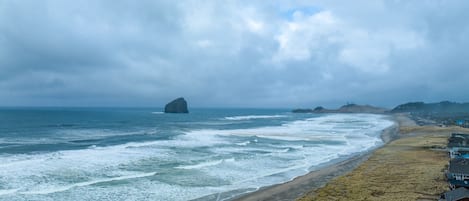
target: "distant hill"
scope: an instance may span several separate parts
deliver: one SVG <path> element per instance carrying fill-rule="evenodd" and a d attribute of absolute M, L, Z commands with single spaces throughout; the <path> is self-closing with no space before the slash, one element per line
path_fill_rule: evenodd
<path fill-rule="evenodd" d="M 469 103 L 459 103 L 447 101 L 441 101 L 443 102 L 435 103 L 413 102 L 411 102 L 399 105 L 389 112 L 396 113 L 408 112 L 413 113 L 433 113 L 452 114 L 456 114 L 469 113 Z"/>
<path fill-rule="evenodd" d="M 347 104 L 337 109 L 327 109 L 320 106 L 313 109 L 296 109 L 291 112 L 298 113 L 372 113 L 377 114 L 388 113 L 411 113 L 415 115 L 423 116 L 432 116 L 445 117 L 449 116 L 453 117 L 460 116 L 469 116 L 469 103 L 461 103 L 446 101 L 435 103 L 411 102 L 399 105 L 394 108 L 390 110 L 383 108 L 367 105 Z"/>
<path fill-rule="evenodd" d="M 392 113 L 409 113 L 411 118 L 420 125 L 436 124 L 445 126 L 454 125 L 466 127 L 469 127 L 469 103 L 460 103 L 445 101 L 435 103 L 411 102 L 399 105 L 390 111 Z"/>
<path fill-rule="evenodd" d="M 385 113 L 388 109 L 376 107 L 368 105 L 347 104 L 337 109 L 327 109 L 320 106 L 315 108 L 316 109 L 296 109 L 291 112 L 298 113 L 369 113 L 380 114 Z"/>

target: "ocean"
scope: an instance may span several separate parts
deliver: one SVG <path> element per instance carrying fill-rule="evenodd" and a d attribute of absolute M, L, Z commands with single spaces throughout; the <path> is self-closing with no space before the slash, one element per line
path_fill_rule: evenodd
<path fill-rule="evenodd" d="M 164 114 L 160 108 L 0 108 L 0 200 L 10 201 L 23 200 L 113 200 L 190 200 L 212 195 L 210 199 L 217 200 L 226 200 L 241 193 L 253 191 L 261 187 L 288 181 L 334 161 L 345 159 L 354 155 L 377 147 L 383 144 L 380 135 L 381 131 L 394 123 L 385 116 L 369 114 L 296 114 L 280 109 L 191 109 L 189 114 Z"/>

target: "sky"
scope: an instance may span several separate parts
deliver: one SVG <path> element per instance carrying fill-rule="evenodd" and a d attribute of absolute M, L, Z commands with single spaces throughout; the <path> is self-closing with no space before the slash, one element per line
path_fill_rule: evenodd
<path fill-rule="evenodd" d="M 468 102 L 469 62 L 469 0 L 376 0 L 358 1 L 311 0 L 305 1 L 223 0 L 138 0 L 78 0 L 74 1 L 52 0 L 0 0 L 0 106 L 115 106 L 160 107 L 177 97 L 185 97 L 191 107 L 241 107 L 286 108 L 325 106 L 336 107 L 346 103 L 369 104 L 391 108 L 404 102 L 415 101 L 435 102 L 444 100 Z"/>

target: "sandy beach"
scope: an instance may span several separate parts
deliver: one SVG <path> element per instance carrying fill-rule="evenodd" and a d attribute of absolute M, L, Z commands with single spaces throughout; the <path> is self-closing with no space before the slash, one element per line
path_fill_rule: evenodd
<path fill-rule="evenodd" d="M 435 200 L 439 194 L 447 189 L 447 184 L 444 179 L 443 172 L 447 161 L 445 148 L 447 136 L 454 132 L 469 132 L 468 128 L 450 127 L 444 128 L 433 126 L 419 126 L 405 115 L 395 115 L 391 118 L 396 121 L 396 125 L 383 131 L 382 137 L 385 145 L 377 149 L 328 166 L 296 178 L 292 181 L 264 188 L 234 199 L 238 201 L 246 201 L 275 200 L 279 201 L 294 200 L 306 201 L 311 200 Z"/>
<path fill-rule="evenodd" d="M 345 174 L 349 172 L 368 159 L 371 155 L 372 151 L 359 154 L 343 161 L 326 166 L 302 176 L 296 178 L 291 181 L 284 183 L 262 188 L 254 192 L 239 196 L 232 200 L 241 201 L 249 201 L 272 200 L 283 201 L 294 200 L 303 196 L 304 194 L 309 192 L 313 189 L 317 189 L 323 186 L 332 179 Z M 396 124 L 384 130 L 381 135 L 384 142 L 387 143 L 397 138 L 399 125 L 397 124 L 398 120 L 393 117 L 389 117 L 396 122 Z M 410 123 L 404 121 L 409 119 L 402 118 L 402 123 Z"/>

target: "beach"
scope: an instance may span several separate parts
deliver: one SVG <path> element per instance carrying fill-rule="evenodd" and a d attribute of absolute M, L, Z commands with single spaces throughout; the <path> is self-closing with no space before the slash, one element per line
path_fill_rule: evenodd
<path fill-rule="evenodd" d="M 193 114 L 185 116 L 167 115 L 144 109 L 119 109 L 96 108 L 92 109 L 39 109 L 27 111 L 29 115 L 23 115 L 24 110 L 12 110 L 4 111 L 12 123 L 3 125 L 2 162 L 1 183 L 9 186 L 0 186 L 0 200 L 102 200 L 108 198 L 109 192 L 113 192 L 112 200 L 192 200 L 358 200 L 362 198 L 385 200 L 414 200 L 420 198 L 434 198 L 446 189 L 447 185 L 442 178 L 442 171 L 447 162 L 445 147 L 447 136 L 452 132 L 468 132 L 458 127 L 419 126 L 404 115 L 340 114 L 294 114 L 281 110 L 230 110 L 194 110 Z M 44 113 L 50 115 L 45 121 L 31 121 L 24 130 L 19 130 L 16 122 L 24 122 L 26 117 L 41 118 Z M 42 146 L 43 140 L 38 141 L 37 132 L 48 141 L 47 146 Z M 125 124 L 120 123 L 124 119 L 133 119 Z M 151 130 L 156 126 L 163 131 Z M 178 120 L 185 123 L 175 125 Z M 95 117 L 98 121 L 88 122 Z"/>
<path fill-rule="evenodd" d="M 262 200 L 299 200 L 303 201 L 314 200 L 434 200 L 448 188 L 443 173 L 447 160 L 447 154 L 445 149 L 447 137 L 453 132 L 469 132 L 466 128 L 454 127 L 419 126 L 405 115 L 393 115 L 396 125 L 383 131 L 382 138 L 386 144 L 380 148 L 353 157 L 341 162 L 327 166 L 285 183 L 263 188 L 255 192 L 234 199 L 243 201 Z"/>

